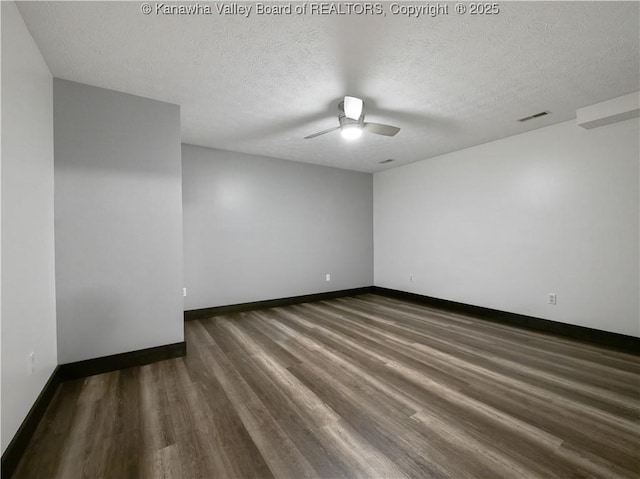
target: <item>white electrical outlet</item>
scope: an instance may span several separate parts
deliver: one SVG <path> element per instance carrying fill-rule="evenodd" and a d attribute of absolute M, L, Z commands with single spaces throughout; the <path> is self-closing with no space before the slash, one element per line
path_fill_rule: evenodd
<path fill-rule="evenodd" d="M 414 277 L 415 276 L 411 275 L 409 277 L 410 282 L 413 283 L 414 281 Z"/>
<path fill-rule="evenodd" d="M 331 281 L 331 276 L 330 274 L 326 274 L 325 280 L 328 282 Z"/>
<path fill-rule="evenodd" d="M 31 352 L 28 356 L 28 375 L 33 375 L 35 372 L 35 352 Z"/>
<path fill-rule="evenodd" d="M 554 293 L 549 293 L 549 304 L 554 305 L 558 304 L 557 303 L 557 295 Z"/>
<path fill-rule="evenodd" d="M 183 288 L 183 297 L 186 297 L 187 295 L 187 288 L 185 288 L 187 287 Z"/>

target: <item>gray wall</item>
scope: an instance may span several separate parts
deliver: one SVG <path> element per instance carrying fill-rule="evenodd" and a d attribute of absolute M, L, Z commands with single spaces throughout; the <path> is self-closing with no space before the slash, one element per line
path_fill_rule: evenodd
<path fill-rule="evenodd" d="M 64 363 L 183 341 L 181 160 L 180 143 L 180 112 L 178 106 L 108 90 L 56 79 L 54 85 L 56 274 L 59 362 Z"/>
<path fill-rule="evenodd" d="M 372 285 L 373 275 L 372 175 L 350 171 L 192 146 L 183 144 L 183 186 L 185 285 L 189 289 L 185 304 L 186 310 L 346 289 Z M 331 274 L 331 282 L 325 282 L 325 274 Z"/>
<path fill-rule="evenodd" d="M 1 446 L 4 451 L 57 364 L 54 265 L 54 185 L 52 76 L 13 2 L 1 2 L 2 116 L 1 247 L 1 294 L 2 298 L 1 371 Z M 28 355 L 35 352 L 35 372 L 28 375 Z"/>
<path fill-rule="evenodd" d="M 639 123 L 635 119 L 585 131 L 571 121 L 492 142 L 387 171 L 374 175 L 375 247 L 375 285 L 634 336 L 640 336 L 639 284 Z M 557 305 L 549 304 L 548 293 L 557 294 Z"/>

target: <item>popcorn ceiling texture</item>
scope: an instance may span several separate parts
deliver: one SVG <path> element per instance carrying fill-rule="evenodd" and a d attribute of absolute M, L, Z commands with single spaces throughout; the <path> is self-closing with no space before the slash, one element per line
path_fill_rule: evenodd
<path fill-rule="evenodd" d="M 386 16 L 226 16 L 217 14 L 195 16 L 141 15 L 139 2 L 21 2 L 17 5 L 54 76 L 182 105 L 182 141 L 192 144 L 369 172 L 378 171 L 574 118 L 577 108 L 639 90 L 640 3 L 631 2 L 501 2 L 499 16 L 457 16 L 451 3 L 449 16 L 410 18 L 391 14 L 385 2 Z M 365 99 L 367 120 L 401 126 L 401 132 L 394 138 L 366 135 L 356 142 L 345 142 L 337 132 L 307 141 L 303 136 L 337 125 L 337 102 L 345 93 Z M 516 119 L 547 109 L 552 115 L 521 124 Z M 389 165 L 378 164 L 389 157 L 398 160 Z"/>

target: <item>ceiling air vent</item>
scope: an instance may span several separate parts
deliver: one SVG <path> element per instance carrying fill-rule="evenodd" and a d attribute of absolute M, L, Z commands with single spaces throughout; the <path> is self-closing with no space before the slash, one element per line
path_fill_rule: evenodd
<path fill-rule="evenodd" d="M 537 118 L 548 115 L 550 113 L 546 111 L 543 111 L 520 119 L 517 121 L 522 122 L 524 122 Z"/>
<path fill-rule="evenodd" d="M 396 160 L 393 159 L 385 159 L 387 160 L 383 160 L 378 163 L 380 164 L 387 164 L 392 162 Z"/>

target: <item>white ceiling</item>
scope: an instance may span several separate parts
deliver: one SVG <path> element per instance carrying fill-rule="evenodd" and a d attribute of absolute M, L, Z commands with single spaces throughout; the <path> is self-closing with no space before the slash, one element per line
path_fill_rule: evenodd
<path fill-rule="evenodd" d="M 384 3 L 385 16 L 332 15 L 234 16 L 212 15 L 190 16 L 142 15 L 139 2 L 22 2 L 18 6 L 54 76 L 182 105 L 182 141 L 187 143 L 369 172 L 373 172 L 574 118 L 576 109 L 640 89 L 640 2 L 501 2 L 498 16 L 456 15 L 451 2 L 449 16 L 410 18 L 390 14 L 390 3 Z M 348 143 L 336 132 L 306 141 L 303 136 L 337 125 L 337 102 L 345 93 L 365 99 L 367 120 L 400 126 L 402 131 L 392 138 L 370 135 Z M 552 115 L 520 124 L 516 119 L 547 109 Z M 392 157 L 398 161 L 382 167 L 378 162 Z"/>

